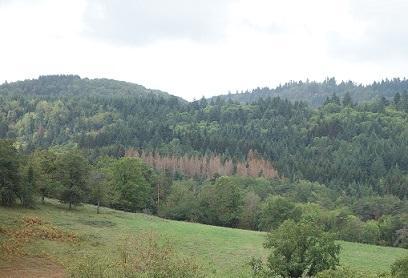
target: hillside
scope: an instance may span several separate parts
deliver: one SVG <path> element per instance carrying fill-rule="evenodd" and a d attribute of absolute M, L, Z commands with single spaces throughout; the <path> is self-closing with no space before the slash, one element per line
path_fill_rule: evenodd
<path fill-rule="evenodd" d="M 9 83 L 0 84 L 0 95 L 7 95 L 14 96 L 18 95 L 25 96 L 48 97 L 72 97 L 76 96 L 83 97 L 91 96 L 98 97 L 138 97 L 155 96 L 168 98 L 173 97 L 167 93 L 157 90 L 148 89 L 140 85 L 127 82 L 104 78 L 98 79 L 94 79 L 82 78 L 77 75 L 48 75 L 44 76 L 41 76 L 37 79 L 26 80 Z"/>
<path fill-rule="evenodd" d="M 315 181 L 350 194 L 392 194 L 402 198 L 408 195 L 404 187 L 392 185 L 391 181 L 396 175 L 403 184 L 408 170 L 408 146 L 406 133 L 408 124 L 408 93 L 396 94 L 393 100 L 378 99 L 361 105 L 354 105 L 355 99 L 331 97 L 323 107 L 313 108 L 302 102 L 293 103 L 287 100 L 276 98 L 265 99 L 246 104 L 215 99 L 209 101 L 205 99 L 190 103 L 173 96 L 132 84 L 104 79 L 96 80 L 82 79 L 76 76 L 45 76 L 38 79 L 5 84 L 0 87 L 0 138 L 15 140 L 19 150 L 29 153 L 36 149 L 53 148 L 78 148 L 84 151 L 90 160 L 94 161 L 103 156 L 122 157 L 131 149 L 150 154 L 158 153 L 161 157 L 190 158 L 218 157 L 220 164 L 233 162 L 232 173 L 244 172 L 235 167 L 240 163 L 246 166 L 251 152 L 255 153 L 268 164 L 268 171 L 276 172 L 283 177 Z M 391 98 L 393 93 L 405 90 L 408 82 L 404 80 L 385 81 L 364 87 L 350 83 L 338 84 L 331 79 L 321 83 L 293 83 L 276 90 L 289 90 L 301 95 L 305 88 L 317 87 L 320 93 L 331 87 L 336 93 L 350 90 L 376 92 Z M 194 165 L 188 165 L 180 172 L 186 172 Z M 260 168 L 250 172 L 257 174 L 263 172 Z"/>
<path fill-rule="evenodd" d="M 257 88 L 250 91 L 213 97 L 212 99 L 220 98 L 226 101 L 230 100 L 242 103 L 251 103 L 255 102 L 261 98 L 276 97 L 280 97 L 293 102 L 298 101 L 302 101 L 307 103 L 314 107 L 322 106 L 327 98 L 335 94 L 339 97 L 343 97 L 347 92 L 358 103 L 366 102 L 383 97 L 390 99 L 397 93 L 401 93 L 408 90 L 408 80 L 398 78 L 390 80 L 385 80 L 366 85 L 357 84 L 351 81 L 344 81 L 338 82 L 333 78 L 329 78 L 322 82 L 308 81 L 304 82 L 300 81 L 298 82 L 294 81 L 286 83 L 275 88 Z"/>
<path fill-rule="evenodd" d="M 223 277 L 248 277 L 249 270 L 246 262 L 253 256 L 264 256 L 268 253 L 262 246 L 265 233 L 168 220 L 144 214 L 122 212 L 104 208 L 101 215 L 96 215 L 94 206 L 86 205 L 73 211 L 67 211 L 66 208 L 51 200 L 45 205 L 41 205 L 35 210 L 17 208 L 0 208 L 0 243 L 4 244 L 9 237 L 5 231 L 18 228 L 23 223 L 23 219 L 40 219 L 55 231 L 72 234 L 76 240 L 70 241 L 58 239 L 54 240 L 35 239 L 32 233 L 24 236 L 30 238 L 22 249 L 28 254 L 17 261 L 15 257 L 4 260 L 5 252 L 0 262 L 0 278 L 14 270 L 12 262 L 24 265 L 22 261 L 34 265 L 32 271 L 52 271 L 59 271 L 70 266 L 75 259 L 82 258 L 86 254 L 94 254 L 115 256 L 119 254 L 118 243 L 129 236 L 139 234 L 143 231 L 153 231 L 170 240 L 175 246 L 178 251 L 192 259 L 197 258 L 205 268 L 208 276 Z M 341 264 L 365 270 L 373 273 L 387 271 L 393 261 L 408 252 L 404 249 L 383 247 L 346 242 L 342 242 Z M 49 258 L 48 262 L 35 258 L 38 256 Z"/>

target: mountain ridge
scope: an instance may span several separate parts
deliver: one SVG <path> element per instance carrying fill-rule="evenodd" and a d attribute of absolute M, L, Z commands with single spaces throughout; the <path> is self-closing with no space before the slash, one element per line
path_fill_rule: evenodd
<path fill-rule="evenodd" d="M 129 82 L 106 78 L 96 78 L 92 79 L 88 78 L 82 78 L 78 75 L 64 74 L 59 75 L 42 75 L 37 78 L 18 81 L 8 83 L 6 82 L 0 85 L 0 94 L 20 94 L 51 97 L 72 96 L 80 96 L 92 94 L 95 94 L 99 96 L 124 96 L 128 97 L 135 96 L 153 96 L 169 98 L 175 97 L 181 100 L 185 101 L 184 99 L 160 90 L 154 89 L 150 89 L 138 84 Z"/>
<path fill-rule="evenodd" d="M 339 97 L 343 97 L 347 92 L 351 96 L 353 100 L 359 103 L 367 102 L 379 98 L 384 97 L 390 100 L 397 92 L 402 93 L 408 90 L 408 80 L 399 78 L 388 79 L 377 81 L 367 85 L 358 84 L 352 81 L 345 81 L 337 82 L 333 76 L 332 78 L 326 78 L 323 82 L 311 81 L 291 81 L 273 88 L 267 87 L 260 87 L 247 91 L 239 93 L 221 95 L 210 97 L 209 100 L 220 98 L 226 101 L 235 101 L 241 103 L 252 103 L 262 98 L 273 97 L 279 97 L 293 101 L 303 101 L 314 107 L 322 106 L 327 98 L 335 94 Z"/>

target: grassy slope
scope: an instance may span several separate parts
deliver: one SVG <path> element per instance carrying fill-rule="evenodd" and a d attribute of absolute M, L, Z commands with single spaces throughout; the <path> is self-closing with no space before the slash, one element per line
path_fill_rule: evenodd
<path fill-rule="evenodd" d="M 30 245 L 27 249 L 34 254 L 40 254 L 44 252 L 62 263 L 68 264 L 70 260 L 80 254 L 88 252 L 114 255 L 117 250 L 117 244 L 130 235 L 143 231 L 155 231 L 169 238 L 176 246 L 178 250 L 187 256 L 195 256 L 219 277 L 237 277 L 239 273 L 248 274 L 248 268 L 245 264 L 251 256 L 265 256 L 268 252 L 262 248 L 264 233 L 204 225 L 200 224 L 172 221 L 142 214 L 135 214 L 103 209 L 102 214 L 97 215 L 92 206 L 85 206 L 70 212 L 60 205 L 56 204 L 47 204 L 35 210 L 13 209 L 0 208 L 0 227 L 10 227 L 16 225 L 23 216 L 38 216 L 62 229 L 75 232 L 82 239 L 79 244 L 72 245 L 67 243 L 44 241 L 38 241 Z M 408 253 L 408 250 L 344 242 L 340 242 L 343 246 L 342 255 L 342 263 L 349 266 L 356 267 L 374 272 L 388 271 L 389 266 L 396 258 Z"/>

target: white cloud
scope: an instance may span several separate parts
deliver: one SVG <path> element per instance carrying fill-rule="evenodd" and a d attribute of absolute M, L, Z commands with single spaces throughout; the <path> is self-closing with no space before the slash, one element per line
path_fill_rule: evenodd
<path fill-rule="evenodd" d="M 232 0 L 157 0 L 124 0 L 120 1 L 106 0 L 89 0 L 85 13 L 85 22 L 87 29 L 87 34 L 105 40 L 115 43 L 122 44 L 139 45 L 159 41 L 163 39 L 189 39 L 203 41 L 217 39 L 223 36 L 228 16 L 228 7 Z"/>
<path fill-rule="evenodd" d="M 333 56 L 343 59 L 348 59 L 356 62 L 397 63 L 401 62 L 406 63 L 408 59 L 408 53 L 407 49 L 408 39 L 408 18 L 406 14 L 408 10 L 408 2 L 404 0 L 374 1 L 365 0 L 355 0 L 350 2 L 349 13 L 352 19 L 354 28 L 354 33 L 333 31 L 329 36 L 330 50 Z"/>
<path fill-rule="evenodd" d="M 383 1 L 355 0 L 344 1 L 338 0 L 290 0 L 286 1 L 270 0 L 173 0 L 102 1 L 88 0 L 53 1 L 49 0 L 0 0 L 0 82 L 31 78 L 45 74 L 72 73 L 87 77 L 105 77 L 128 81 L 163 90 L 190 99 L 238 90 L 250 89 L 259 86 L 275 86 L 288 80 L 313 79 L 322 80 L 327 76 L 334 76 L 338 79 L 349 79 L 365 83 L 387 77 L 408 76 L 408 52 L 404 50 L 408 40 L 408 19 L 404 16 L 407 6 L 404 1 L 392 0 L 386 7 Z"/>

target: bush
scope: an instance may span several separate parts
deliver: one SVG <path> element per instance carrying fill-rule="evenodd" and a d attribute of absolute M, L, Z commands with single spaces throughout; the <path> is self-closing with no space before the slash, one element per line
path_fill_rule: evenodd
<path fill-rule="evenodd" d="M 268 234 L 267 240 L 264 247 L 272 248 L 272 252 L 268 258 L 268 262 L 267 266 L 271 272 L 284 277 L 291 277 L 296 278 L 304 276 L 312 276 L 321 271 L 328 269 L 334 269 L 339 263 L 339 258 L 340 246 L 336 244 L 332 235 L 324 232 L 321 228 L 311 223 L 302 222 L 297 224 L 292 220 L 287 220 L 276 230 Z"/>
<path fill-rule="evenodd" d="M 260 226 L 261 230 L 267 231 L 278 228 L 280 224 L 282 224 L 286 220 L 290 219 L 296 221 L 296 222 L 300 220 L 302 212 L 300 208 L 286 198 L 278 196 L 272 196 L 267 199 L 261 212 L 260 221 Z"/>
<path fill-rule="evenodd" d="M 117 256 L 112 258 L 100 257 L 93 255 L 88 255 L 81 258 L 70 269 L 70 276 L 74 278 L 87 278 L 96 277 L 100 278 L 121 277 L 146 277 L 163 278 L 178 277 L 182 278 L 193 277 L 204 277 L 202 268 L 190 257 L 183 257 L 176 253 L 173 247 L 169 242 L 162 239 L 153 233 L 145 233 L 133 238 L 128 238 L 121 244 L 119 244 L 119 248 Z"/>
<path fill-rule="evenodd" d="M 379 277 L 379 276 L 360 271 L 354 270 L 348 268 L 340 267 L 342 268 L 326 270 L 321 272 L 316 275 L 316 278 L 374 278 Z M 380 276 L 385 278 L 385 276 Z"/>
<path fill-rule="evenodd" d="M 392 277 L 399 278 L 404 278 L 408 277 L 408 256 L 406 256 L 404 257 L 399 259 L 393 263 L 391 267 L 391 271 Z"/>

